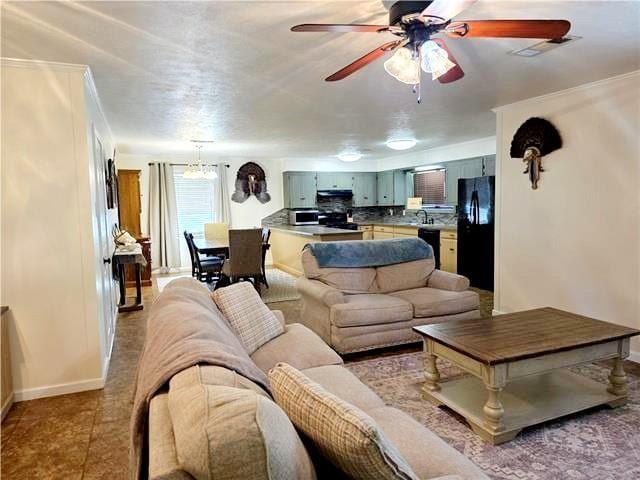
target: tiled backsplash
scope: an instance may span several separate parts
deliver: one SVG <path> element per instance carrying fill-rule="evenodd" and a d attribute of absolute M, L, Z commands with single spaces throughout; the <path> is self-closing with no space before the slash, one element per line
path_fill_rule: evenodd
<path fill-rule="evenodd" d="M 353 207 L 351 200 L 337 199 L 323 199 L 318 201 L 318 210 L 323 211 L 330 211 L 345 212 L 352 209 L 354 222 L 363 224 L 380 222 L 389 223 L 404 223 L 415 222 L 417 218 L 414 211 L 406 211 L 405 215 L 402 214 L 404 209 L 400 206 L 392 207 Z M 283 209 L 261 220 L 263 225 L 275 225 L 288 223 L 288 209 Z M 449 225 L 455 225 L 457 221 L 456 213 L 429 213 L 428 217 L 434 219 L 434 223 Z M 422 221 L 422 214 L 418 221 Z M 393 215 L 389 212 L 393 211 Z"/>

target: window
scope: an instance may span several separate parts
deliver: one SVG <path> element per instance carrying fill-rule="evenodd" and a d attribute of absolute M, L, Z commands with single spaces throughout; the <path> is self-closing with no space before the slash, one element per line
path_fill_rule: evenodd
<path fill-rule="evenodd" d="M 182 237 L 182 232 L 186 231 L 195 235 L 203 234 L 204 230 L 204 224 L 214 222 L 215 217 L 214 208 L 214 181 L 205 179 L 186 179 L 182 176 L 186 167 L 174 166 L 174 179 L 177 209 L 178 227 L 179 236 Z"/>
<path fill-rule="evenodd" d="M 441 204 L 445 203 L 445 169 L 439 169 L 437 170 L 433 170 L 415 173 L 413 178 L 414 184 L 414 196 L 422 198 L 422 205 Z"/>

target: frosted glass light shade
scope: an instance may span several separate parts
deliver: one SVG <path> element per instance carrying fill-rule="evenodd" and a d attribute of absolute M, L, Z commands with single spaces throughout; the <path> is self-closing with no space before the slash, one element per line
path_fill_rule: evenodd
<path fill-rule="evenodd" d="M 413 58 L 413 54 L 410 49 L 401 46 L 394 54 L 391 58 L 384 62 L 384 69 L 392 76 L 403 83 L 410 84 L 418 84 L 420 79 L 419 64 L 418 60 Z"/>
<path fill-rule="evenodd" d="M 424 72 L 432 74 L 432 80 L 435 80 L 446 73 L 457 65 L 450 60 L 449 61 L 448 53 L 434 42 L 432 41 L 427 41 L 420 47 L 421 57 L 421 67 Z"/>

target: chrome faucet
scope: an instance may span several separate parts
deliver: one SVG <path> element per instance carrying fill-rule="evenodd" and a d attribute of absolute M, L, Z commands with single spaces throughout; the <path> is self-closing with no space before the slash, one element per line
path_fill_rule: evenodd
<path fill-rule="evenodd" d="M 422 209 L 421 209 L 416 212 L 416 217 L 420 218 L 420 212 L 424 213 L 424 221 L 421 223 L 426 224 L 428 223 L 428 214 L 426 210 Z"/>

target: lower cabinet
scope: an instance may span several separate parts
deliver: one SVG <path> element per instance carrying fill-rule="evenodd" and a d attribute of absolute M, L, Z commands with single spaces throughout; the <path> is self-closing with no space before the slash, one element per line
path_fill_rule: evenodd
<path fill-rule="evenodd" d="M 372 240 L 374 237 L 373 226 L 369 225 L 364 225 L 366 226 L 360 226 L 359 225 L 358 230 L 363 232 L 363 240 Z"/>
<path fill-rule="evenodd" d="M 457 273 L 457 233 L 453 232 L 441 231 L 440 238 L 440 268 L 441 270 L 453 273 Z"/>

